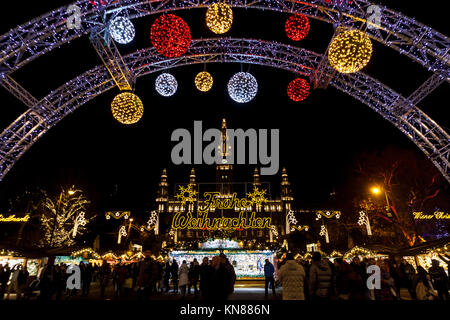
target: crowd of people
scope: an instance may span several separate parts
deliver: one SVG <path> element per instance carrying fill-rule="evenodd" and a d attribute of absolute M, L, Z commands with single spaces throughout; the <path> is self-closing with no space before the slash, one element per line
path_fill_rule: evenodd
<path fill-rule="evenodd" d="M 108 298 L 136 297 L 142 300 L 148 299 L 153 295 L 171 292 L 179 295 L 182 300 L 192 294 L 194 299 L 213 300 L 226 300 L 234 290 L 236 275 L 232 265 L 225 255 L 221 254 L 210 259 L 206 257 L 200 262 L 195 259 L 191 261 L 183 261 L 180 265 L 175 259 L 166 262 L 158 261 L 148 256 L 142 261 L 128 264 L 122 263 L 111 265 L 105 261 L 99 266 L 83 262 L 79 263 L 80 277 L 80 287 L 68 288 L 67 284 L 72 272 L 67 270 L 68 266 L 63 264 L 56 265 L 52 264 L 45 265 L 38 276 L 30 276 L 26 268 L 20 264 L 12 266 L 0 264 L 0 299 L 9 299 L 11 292 L 16 293 L 18 299 L 29 299 L 35 296 L 41 300 L 60 299 L 68 299 L 74 296 L 93 296 L 90 289 L 93 282 L 97 282 L 100 289 L 95 298 L 105 298 L 108 287 Z M 322 258 L 319 252 L 314 252 L 311 261 L 295 260 L 290 252 L 274 266 L 269 260 L 265 261 L 264 269 L 265 283 L 265 297 L 270 289 L 276 297 L 276 286 L 282 286 L 282 300 L 309 300 L 313 301 L 334 300 L 399 300 L 401 287 L 407 289 L 412 300 L 449 300 L 449 278 L 437 260 L 432 260 L 432 265 L 427 271 L 422 267 L 415 268 L 405 260 L 400 258 L 382 259 L 377 260 L 365 258 L 361 261 L 357 256 L 349 263 L 338 257 L 332 262 L 327 258 Z M 368 288 L 368 278 L 372 272 L 367 269 L 374 265 L 378 266 L 380 271 L 380 283 L 373 288 Z"/>
<path fill-rule="evenodd" d="M 179 265 L 176 260 L 163 262 L 147 257 L 142 261 L 128 264 L 122 263 L 111 265 L 104 261 L 101 266 L 80 262 L 80 287 L 69 289 L 67 284 L 72 272 L 66 264 L 48 264 L 44 266 L 38 276 L 30 276 L 24 267 L 20 263 L 11 268 L 7 263 L 4 267 L 0 263 L 0 299 L 9 299 L 11 291 L 17 294 L 17 299 L 31 299 L 37 292 L 37 298 L 44 300 L 70 298 L 77 295 L 86 296 L 90 295 L 91 284 L 96 281 L 100 289 L 100 298 L 106 298 L 106 289 L 111 286 L 114 298 L 131 297 L 135 293 L 138 299 L 147 299 L 156 294 L 161 294 L 170 292 L 179 293 L 182 299 L 191 294 L 195 299 L 212 300 L 226 300 L 229 294 L 233 293 L 236 275 L 233 267 L 225 255 L 221 254 L 210 259 L 205 257 L 201 264 L 195 259 L 188 264 L 185 260 Z"/>
<path fill-rule="evenodd" d="M 400 258 L 381 259 L 377 260 L 365 258 L 361 261 L 358 257 L 353 258 L 350 264 L 340 257 L 331 262 L 328 258 L 322 258 L 319 252 L 315 252 L 312 256 L 312 261 L 296 261 L 291 254 L 287 254 L 285 259 L 278 265 L 278 278 L 283 288 L 282 297 L 286 300 L 310 300 L 314 301 L 339 300 L 399 300 L 401 287 L 407 289 L 412 300 L 449 300 L 449 279 L 444 269 L 439 264 L 439 260 L 432 260 L 432 265 L 427 272 L 424 268 L 419 265 L 416 271 L 413 266 L 404 259 Z M 373 271 L 367 269 L 372 265 L 378 266 L 380 271 L 380 283 L 373 282 L 373 287 L 366 284 Z M 267 280 L 270 273 L 265 275 Z"/>

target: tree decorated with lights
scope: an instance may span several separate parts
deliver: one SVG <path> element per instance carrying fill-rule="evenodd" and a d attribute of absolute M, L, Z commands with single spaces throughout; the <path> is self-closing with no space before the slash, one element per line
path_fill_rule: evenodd
<path fill-rule="evenodd" d="M 41 230 L 43 234 L 40 243 L 40 247 L 67 247 L 75 244 L 75 239 L 86 232 L 86 227 L 90 219 L 85 217 L 86 209 L 90 202 L 83 194 L 81 190 L 62 190 L 58 198 L 54 198 L 47 195 L 45 191 L 43 193 L 44 198 L 41 202 L 41 207 L 43 211 L 41 218 Z"/>

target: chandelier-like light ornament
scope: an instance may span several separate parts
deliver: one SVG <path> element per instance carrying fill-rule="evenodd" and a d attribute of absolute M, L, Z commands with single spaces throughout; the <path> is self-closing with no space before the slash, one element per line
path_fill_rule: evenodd
<path fill-rule="evenodd" d="M 204 71 L 197 74 L 194 81 L 197 89 L 202 92 L 206 92 L 210 90 L 212 88 L 213 84 L 213 78 L 209 72 Z"/>
<path fill-rule="evenodd" d="M 172 14 L 167 14 L 159 17 L 152 25 L 150 35 L 151 41 L 158 53 L 170 58 L 182 56 L 189 48 L 191 41 L 191 34 L 190 29 L 186 22 L 181 18 Z"/>
<path fill-rule="evenodd" d="M 228 83 L 228 92 L 231 98 L 235 101 L 239 103 L 246 103 L 252 100 L 256 96 L 258 88 L 258 84 L 255 77 L 249 73 L 243 72 L 238 73 L 234 74 Z"/>
<path fill-rule="evenodd" d="M 142 102 L 138 96 L 130 92 L 124 92 L 117 95 L 113 100 L 111 104 L 111 108 L 113 116 L 116 120 L 123 124 L 127 124 L 127 125 L 136 123 L 140 120 L 143 115 L 144 110 Z"/>
<path fill-rule="evenodd" d="M 222 34 L 227 32 L 231 28 L 233 20 L 233 14 L 232 10 L 228 4 L 222 3 L 215 3 L 209 7 L 206 13 L 206 23 L 209 29 L 213 32 L 217 34 Z"/>
<path fill-rule="evenodd" d="M 128 44 L 134 39 L 135 35 L 135 28 L 132 22 L 129 18 L 122 16 L 117 16 L 111 20 L 108 25 L 108 29 L 111 36 L 115 41 L 121 44 Z"/>
<path fill-rule="evenodd" d="M 287 36 L 291 39 L 295 41 L 299 41 L 305 38 L 308 34 L 310 29 L 310 25 L 309 20 L 306 16 L 299 14 L 297 14 L 292 16 L 287 19 L 285 25 L 285 29 Z"/>
<path fill-rule="evenodd" d="M 298 102 L 301 101 L 305 100 L 308 96 L 310 91 L 310 86 L 308 82 L 304 79 L 300 78 L 296 78 L 290 82 L 287 88 L 287 93 L 291 100 Z"/>
<path fill-rule="evenodd" d="M 177 92 L 178 85 L 177 81 L 174 76 L 168 73 L 163 73 L 158 76 L 155 82 L 155 87 L 157 92 L 161 95 L 165 97 L 169 97 L 175 94 L 176 90 Z"/>
<path fill-rule="evenodd" d="M 328 54 L 328 58 L 331 66 L 341 73 L 354 73 L 359 71 L 364 67 L 365 67 L 370 60 L 372 53 L 372 44 L 368 35 L 362 31 L 356 30 L 350 30 L 339 33 L 331 42 Z"/>

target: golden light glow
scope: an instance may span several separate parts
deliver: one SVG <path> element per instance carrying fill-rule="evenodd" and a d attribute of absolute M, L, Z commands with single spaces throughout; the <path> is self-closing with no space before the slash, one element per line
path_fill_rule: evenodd
<path fill-rule="evenodd" d="M 215 3 L 209 7 L 206 13 L 206 23 L 209 29 L 213 32 L 217 34 L 222 34 L 227 32 L 231 27 L 233 20 L 233 14 L 232 10 L 228 4 L 222 3 Z"/>
<path fill-rule="evenodd" d="M 371 190 L 372 193 L 377 195 L 378 194 L 382 191 L 381 190 L 379 187 L 373 187 Z"/>
<path fill-rule="evenodd" d="M 350 30 L 348 31 L 344 31 L 340 33 L 332 40 L 328 54 L 330 65 L 339 72 L 344 73 L 355 73 L 362 69 L 370 60 L 372 53 L 372 44 L 368 35 L 358 30 Z"/>
<path fill-rule="evenodd" d="M 74 195 L 75 193 L 75 191 L 71 190 L 69 190 L 68 193 L 70 195 Z"/>
<path fill-rule="evenodd" d="M 213 84 L 213 78 L 210 73 L 209 73 L 205 71 L 197 74 L 194 81 L 197 89 L 202 92 L 206 92 L 210 90 L 212 88 Z"/>
<path fill-rule="evenodd" d="M 143 104 L 139 97 L 133 93 L 127 92 L 123 92 L 116 96 L 111 103 L 111 107 L 112 113 L 115 119 L 121 123 L 126 124 L 133 124 L 139 121 L 142 116 L 144 111 Z"/>

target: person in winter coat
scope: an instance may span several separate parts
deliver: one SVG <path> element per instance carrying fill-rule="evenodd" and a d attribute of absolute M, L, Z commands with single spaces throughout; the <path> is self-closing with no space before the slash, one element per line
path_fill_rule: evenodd
<path fill-rule="evenodd" d="M 22 266 L 20 264 L 16 264 L 13 268 L 12 270 L 12 274 L 10 283 L 8 289 L 6 299 L 9 300 L 11 290 L 14 290 L 18 298 L 21 297 L 21 289 L 19 285 L 19 274 L 20 276 Z"/>
<path fill-rule="evenodd" d="M 347 300 L 365 300 L 365 286 L 363 281 L 358 273 L 345 261 L 341 258 L 335 259 L 336 271 L 336 292 L 338 299 Z"/>
<path fill-rule="evenodd" d="M 274 267 L 267 258 L 265 261 L 264 269 L 265 283 L 265 296 L 268 296 L 268 289 L 269 283 L 271 286 L 273 295 L 275 296 L 276 292 L 275 290 L 274 275 Z"/>
<path fill-rule="evenodd" d="M 416 294 L 417 300 L 433 300 L 437 299 L 437 294 L 433 286 L 430 275 L 426 274 L 425 277 L 420 277 L 417 284 L 416 289 Z"/>
<path fill-rule="evenodd" d="M 309 277 L 309 286 L 310 296 L 312 300 L 326 300 L 330 299 L 332 292 L 333 280 L 333 276 L 332 271 L 328 263 L 322 260 L 320 252 L 314 252 L 312 259 L 312 264 L 310 268 Z"/>
<path fill-rule="evenodd" d="M 448 301 L 449 299 L 448 284 L 448 279 L 444 269 L 439 265 L 439 261 L 434 259 L 432 261 L 432 266 L 429 270 L 429 273 L 434 284 L 434 288 L 438 291 L 439 297 L 441 300 L 445 300 Z"/>
<path fill-rule="evenodd" d="M 223 258 L 219 256 L 214 256 L 211 262 L 211 265 L 214 271 L 212 277 L 210 289 L 210 295 L 209 299 L 216 301 L 222 301 L 227 300 L 230 293 L 230 289 L 233 282 L 233 276 L 225 265 L 225 262 Z"/>
<path fill-rule="evenodd" d="M 189 283 L 189 276 L 188 278 L 189 269 L 185 260 L 184 259 L 179 269 L 178 275 L 179 277 L 179 286 L 181 290 L 182 299 L 183 298 L 184 298 L 186 294 L 186 288 Z"/>
<path fill-rule="evenodd" d="M 174 258 L 171 267 L 171 272 L 173 287 L 173 292 L 178 292 L 178 273 L 179 269 L 178 264 Z"/>
<path fill-rule="evenodd" d="M 278 277 L 282 284 L 282 300 L 305 300 L 304 289 L 305 270 L 302 266 L 295 261 L 292 254 L 289 252 L 286 256 L 285 262 L 278 271 Z"/>
<path fill-rule="evenodd" d="M 203 260 L 202 264 L 200 266 L 200 286 L 201 298 L 204 300 L 210 299 L 210 293 L 212 289 L 213 283 L 212 283 L 214 276 L 214 268 L 209 264 L 208 259 L 206 256 Z"/>
<path fill-rule="evenodd" d="M 139 266 L 139 270 L 137 278 L 138 296 L 139 299 L 141 299 L 145 300 L 150 296 L 151 292 L 151 262 L 150 257 L 146 256 Z"/>

